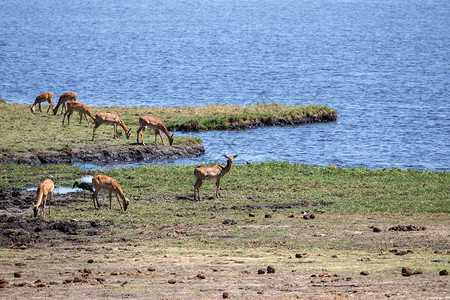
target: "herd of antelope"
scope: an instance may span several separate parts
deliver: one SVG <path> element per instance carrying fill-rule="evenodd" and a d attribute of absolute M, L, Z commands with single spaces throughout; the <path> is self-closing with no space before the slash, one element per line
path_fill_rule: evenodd
<path fill-rule="evenodd" d="M 30 109 L 32 113 L 35 113 L 37 104 L 41 113 L 41 103 L 48 102 L 49 106 L 47 114 L 51 107 L 55 116 L 61 105 L 61 113 L 64 113 L 62 123 L 63 127 L 66 116 L 68 125 L 70 125 L 70 117 L 74 111 L 79 113 L 80 121 L 80 126 L 84 115 L 87 123 L 89 123 L 87 116 L 93 119 L 94 123 L 92 138 L 95 142 L 95 130 L 104 123 L 109 124 L 114 126 L 114 138 L 118 140 L 117 126 L 122 126 L 128 140 L 131 134 L 131 129 L 128 129 L 120 116 L 114 113 L 99 113 L 94 116 L 89 109 L 87 105 L 77 101 L 77 94 L 73 92 L 68 92 L 61 95 L 56 106 L 54 105 L 53 100 L 54 93 L 46 92 L 36 97 L 34 102 Z M 201 166 L 195 168 L 194 173 L 196 180 L 194 187 L 194 201 L 198 194 L 198 200 L 201 200 L 200 193 L 200 188 L 205 180 L 209 180 L 216 179 L 216 197 L 220 197 L 220 180 L 224 175 L 228 173 L 234 160 L 238 155 L 231 156 L 223 155 L 227 160 L 227 165 Z M 124 194 L 118 181 L 106 175 L 97 175 L 92 178 L 92 186 L 90 190 L 93 191 L 92 187 L 95 189 L 92 196 L 94 208 L 99 209 L 98 196 L 99 191 L 103 190 L 109 193 L 110 205 L 110 210 L 112 206 L 112 192 L 116 195 L 120 207 L 122 211 L 126 211 L 130 201 Z M 142 144 L 145 145 L 143 134 L 147 128 L 153 129 L 155 136 L 155 144 L 157 144 L 158 134 L 165 146 L 161 131 L 168 137 L 170 147 L 173 143 L 173 134 L 170 134 L 162 120 L 152 116 L 143 116 L 139 118 L 140 127 L 137 131 L 137 144 L 141 135 Z M 45 217 L 45 207 L 48 198 L 49 215 L 51 215 L 50 203 L 52 199 L 54 187 L 54 182 L 50 179 L 45 179 L 39 186 L 37 190 L 37 202 L 33 206 L 34 218 L 38 215 L 39 209 L 41 209 L 41 215 Z"/>

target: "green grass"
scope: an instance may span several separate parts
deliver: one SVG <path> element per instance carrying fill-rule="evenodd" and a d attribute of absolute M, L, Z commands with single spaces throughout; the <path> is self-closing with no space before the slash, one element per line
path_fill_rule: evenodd
<path fill-rule="evenodd" d="M 319 167 L 293 164 L 285 162 L 269 162 L 250 165 L 234 165 L 229 173 L 221 180 L 223 198 L 211 198 L 214 194 L 215 186 L 213 181 L 206 181 L 200 190 L 208 201 L 192 202 L 194 180 L 193 166 L 148 166 L 125 169 L 115 169 L 102 172 L 119 180 L 126 195 L 145 201 L 158 201 L 163 205 L 186 205 L 187 210 L 191 206 L 203 205 L 220 207 L 269 206 L 278 204 L 303 203 L 316 209 L 336 213 L 350 214 L 354 213 L 409 214 L 432 213 L 449 213 L 450 205 L 449 195 L 450 179 L 447 172 L 436 172 L 394 169 L 372 170 L 364 168 L 353 168 Z M 54 165 L 35 168 L 22 165 L 1 165 L 0 187 L 24 187 L 31 184 L 37 184 L 47 176 L 54 176 L 57 185 L 71 186 L 76 178 L 86 174 L 94 175 L 100 172 L 84 171 L 78 168 L 62 165 Z"/>
<path fill-rule="evenodd" d="M 51 151 L 61 151 L 84 147 L 89 147 L 130 145 L 136 143 L 136 132 L 139 127 L 139 116 L 152 115 L 163 120 L 170 131 L 174 126 L 195 124 L 195 128 L 199 130 L 206 130 L 227 129 L 232 124 L 239 124 L 256 120 L 270 120 L 276 117 L 312 116 L 331 113 L 336 115 L 336 112 L 327 107 L 310 105 L 311 106 L 287 106 L 275 104 L 255 105 L 246 107 L 236 106 L 213 106 L 173 108 L 132 107 L 90 107 L 93 114 L 101 112 L 114 112 L 121 116 L 128 128 L 132 129 L 132 135 L 128 141 L 122 129 L 118 129 L 119 139 L 115 140 L 113 136 L 113 126 L 103 125 L 96 130 L 96 141 L 92 141 L 92 135 L 93 121 L 88 125 L 84 119 L 80 126 L 78 120 L 78 114 L 72 114 L 70 126 L 62 126 L 63 115 L 59 114 L 55 116 L 50 113 L 46 113 L 47 106 L 43 105 L 43 112 L 31 113 L 28 105 L 0 103 L 0 118 L 4 124 L 0 128 L 0 152 L 26 152 L 30 150 Z M 199 139 L 191 137 L 179 137 L 175 134 L 174 144 L 201 143 Z M 147 130 L 144 137 L 147 143 L 154 142 L 154 135 L 151 130 Z M 167 137 L 163 136 L 168 144 Z"/>

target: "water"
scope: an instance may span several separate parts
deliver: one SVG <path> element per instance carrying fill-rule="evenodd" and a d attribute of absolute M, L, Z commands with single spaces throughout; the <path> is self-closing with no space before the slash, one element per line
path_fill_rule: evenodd
<path fill-rule="evenodd" d="M 58 96 L 67 91 L 77 91 L 80 101 L 89 105 L 158 106 L 200 106 L 210 104 L 250 105 L 255 103 L 275 102 L 288 105 L 320 104 L 330 106 L 338 111 L 337 123 L 287 127 L 262 128 L 246 131 L 212 132 L 193 134 L 202 138 L 207 152 L 204 157 L 186 160 L 155 162 L 197 164 L 202 162 L 223 161 L 222 154 L 239 154 L 239 163 L 282 160 L 319 165 L 365 166 L 371 168 L 393 167 L 440 170 L 450 170 L 450 99 L 450 2 L 445 0 L 323 0 L 313 1 L 291 0 L 281 1 L 269 0 L 247 1 L 227 0 L 193 1 L 166 0 L 158 1 L 117 1 L 113 3 L 98 0 L 61 2 L 55 0 L 23 1 L 0 1 L 0 96 L 10 102 L 31 103 L 38 94 L 50 90 Z"/>

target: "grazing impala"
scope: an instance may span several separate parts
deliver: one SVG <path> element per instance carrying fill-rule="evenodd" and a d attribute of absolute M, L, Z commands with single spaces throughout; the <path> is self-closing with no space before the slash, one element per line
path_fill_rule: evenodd
<path fill-rule="evenodd" d="M 67 107 L 67 109 L 65 113 L 62 122 L 63 127 L 64 125 L 64 121 L 67 114 L 68 121 L 68 125 L 70 125 L 70 118 L 71 114 L 75 111 L 78 111 L 80 116 L 80 120 L 79 122 L 81 126 L 82 116 L 84 115 L 87 122 L 88 124 L 89 122 L 86 115 L 89 115 L 95 122 L 95 118 L 94 116 L 89 109 L 88 106 L 82 103 L 75 101 L 70 101 L 66 103 Z"/>
<path fill-rule="evenodd" d="M 220 197 L 220 180 L 224 175 L 228 173 L 231 168 L 233 161 L 238 155 L 234 155 L 233 157 L 224 155 L 225 158 L 227 158 L 227 165 L 225 166 L 219 165 L 198 167 L 194 170 L 194 174 L 197 180 L 194 186 L 194 201 L 196 198 L 196 191 L 198 194 L 198 199 L 201 200 L 200 195 L 200 188 L 204 181 L 213 179 L 217 177 L 216 186 L 217 186 L 216 191 L 216 197 Z"/>
<path fill-rule="evenodd" d="M 77 94 L 73 92 L 67 92 L 60 96 L 59 100 L 56 106 L 53 110 L 54 115 L 56 115 L 59 107 L 59 106 L 63 105 L 62 106 L 61 114 L 62 112 L 63 114 L 66 103 L 67 102 L 72 101 L 76 101 L 77 99 Z"/>
<path fill-rule="evenodd" d="M 113 125 L 114 127 L 114 139 L 118 139 L 117 125 L 120 125 L 124 130 L 126 134 L 128 140 L 131 134 L 131 129 L 128 129 L 123 121 L 119 115 L 112 113 L 98 113 L 95 117 L 94 123 L 95 123 L 93 130 L 92 140 L 94 141 L 95 139 L 95 131 L 98 127 L 104 123 Z"/>
<path fill-rule="evenodd" d="M 30 108 L 31 112 L 34 113 L 35 111 L 35 106 L 38 105 L 39 107 L 39 111 L 42 112 L 41 107 L 41 103 L 44 102 L 48 102 L 49 104 L 49 106 L 47 112 L 48 113 L 51 107 L 52 110 L 54 108 L 54 104 L 52 100 L 54 95 L 54 94 L 50 92 L 46 92 L 36 97 L 35 101 L 31 107 Z"/>
<path fill-rule="evenodd" d="M 120 207 L 122 211 L 126 211 L 129 204 L 129 199 L 125 197 L 125 196 L 118 181 L 106 175 L 97 175 L 92 178 L 92 184 L 94 185 L 95 191 L 92 197 L 94 204 L 94 208 L 99 209 L 98 194 L 100 190 L 104 190 L 109 192 L 110 206 L 110 210 L 112 206 L 112 193 L 115 193 Z M 122 200 L 122 203 L 120 202 L 119 195 Z"/>
<path fill-rule="evenodd" d="M 171 136 L 165 125 L 163 121 L 157 118 L 150 116 L 142 116 L 144 117 L 140 117 L 139 121 L 140 123 L 140 127 L 137 132 L 137 143 L 139 143 L 139 134 L 141 134 L 142 144 L 145 145 L 144 139 L 143 138 L 143 134 L 146 129 L 149 128 L 153 129 L 155 134 L 155 144 L 157 144 L 157 136 L 159 133 L 159 135 L 164 146 L 164 141 L 161 132 L 162 130 L 166 135 L 168 137 L 169 143 L 172 147 L 173 141 L 173 133 Z"/>
<path fill-rule="evenodd" d="M 48 196 L 49 200 L 49 205 L 48 203 L 49 210 L 49 214 L 51 217 L 51 210 L 50 206 L 54 188 L 54 182 L 50 179 L 45 179 L 39 186 L 37 190 L 37 200 L 36 204 L 32 203 L 33 207 L 34 217 L 37 217 L 40 206 L 42 206 L 41 210 L 41 214 L 44 218 L 45 216 L 45 207 L 47 199 Z"/>

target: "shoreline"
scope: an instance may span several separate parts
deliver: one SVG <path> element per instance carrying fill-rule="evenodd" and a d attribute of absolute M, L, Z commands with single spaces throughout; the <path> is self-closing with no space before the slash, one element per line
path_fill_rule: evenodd
<path fill-rule="evenodd" d="M 23 164 L 33 166 L 37 166 L 53 164 L 65 164 L 98 162 L 129 162 L 162 159 L 172 159 L 194 157 L 202 156 L 206 152 L 202 143 L 189 143 L 170 147 L 161 145 L 144 145 L 110 146 L 92 147 L 94 148 L 85 147 L 76 149 L 59 151 L 33 151 L 18 153 L 8 153 L 0 154 L 0 164 Z"/>

